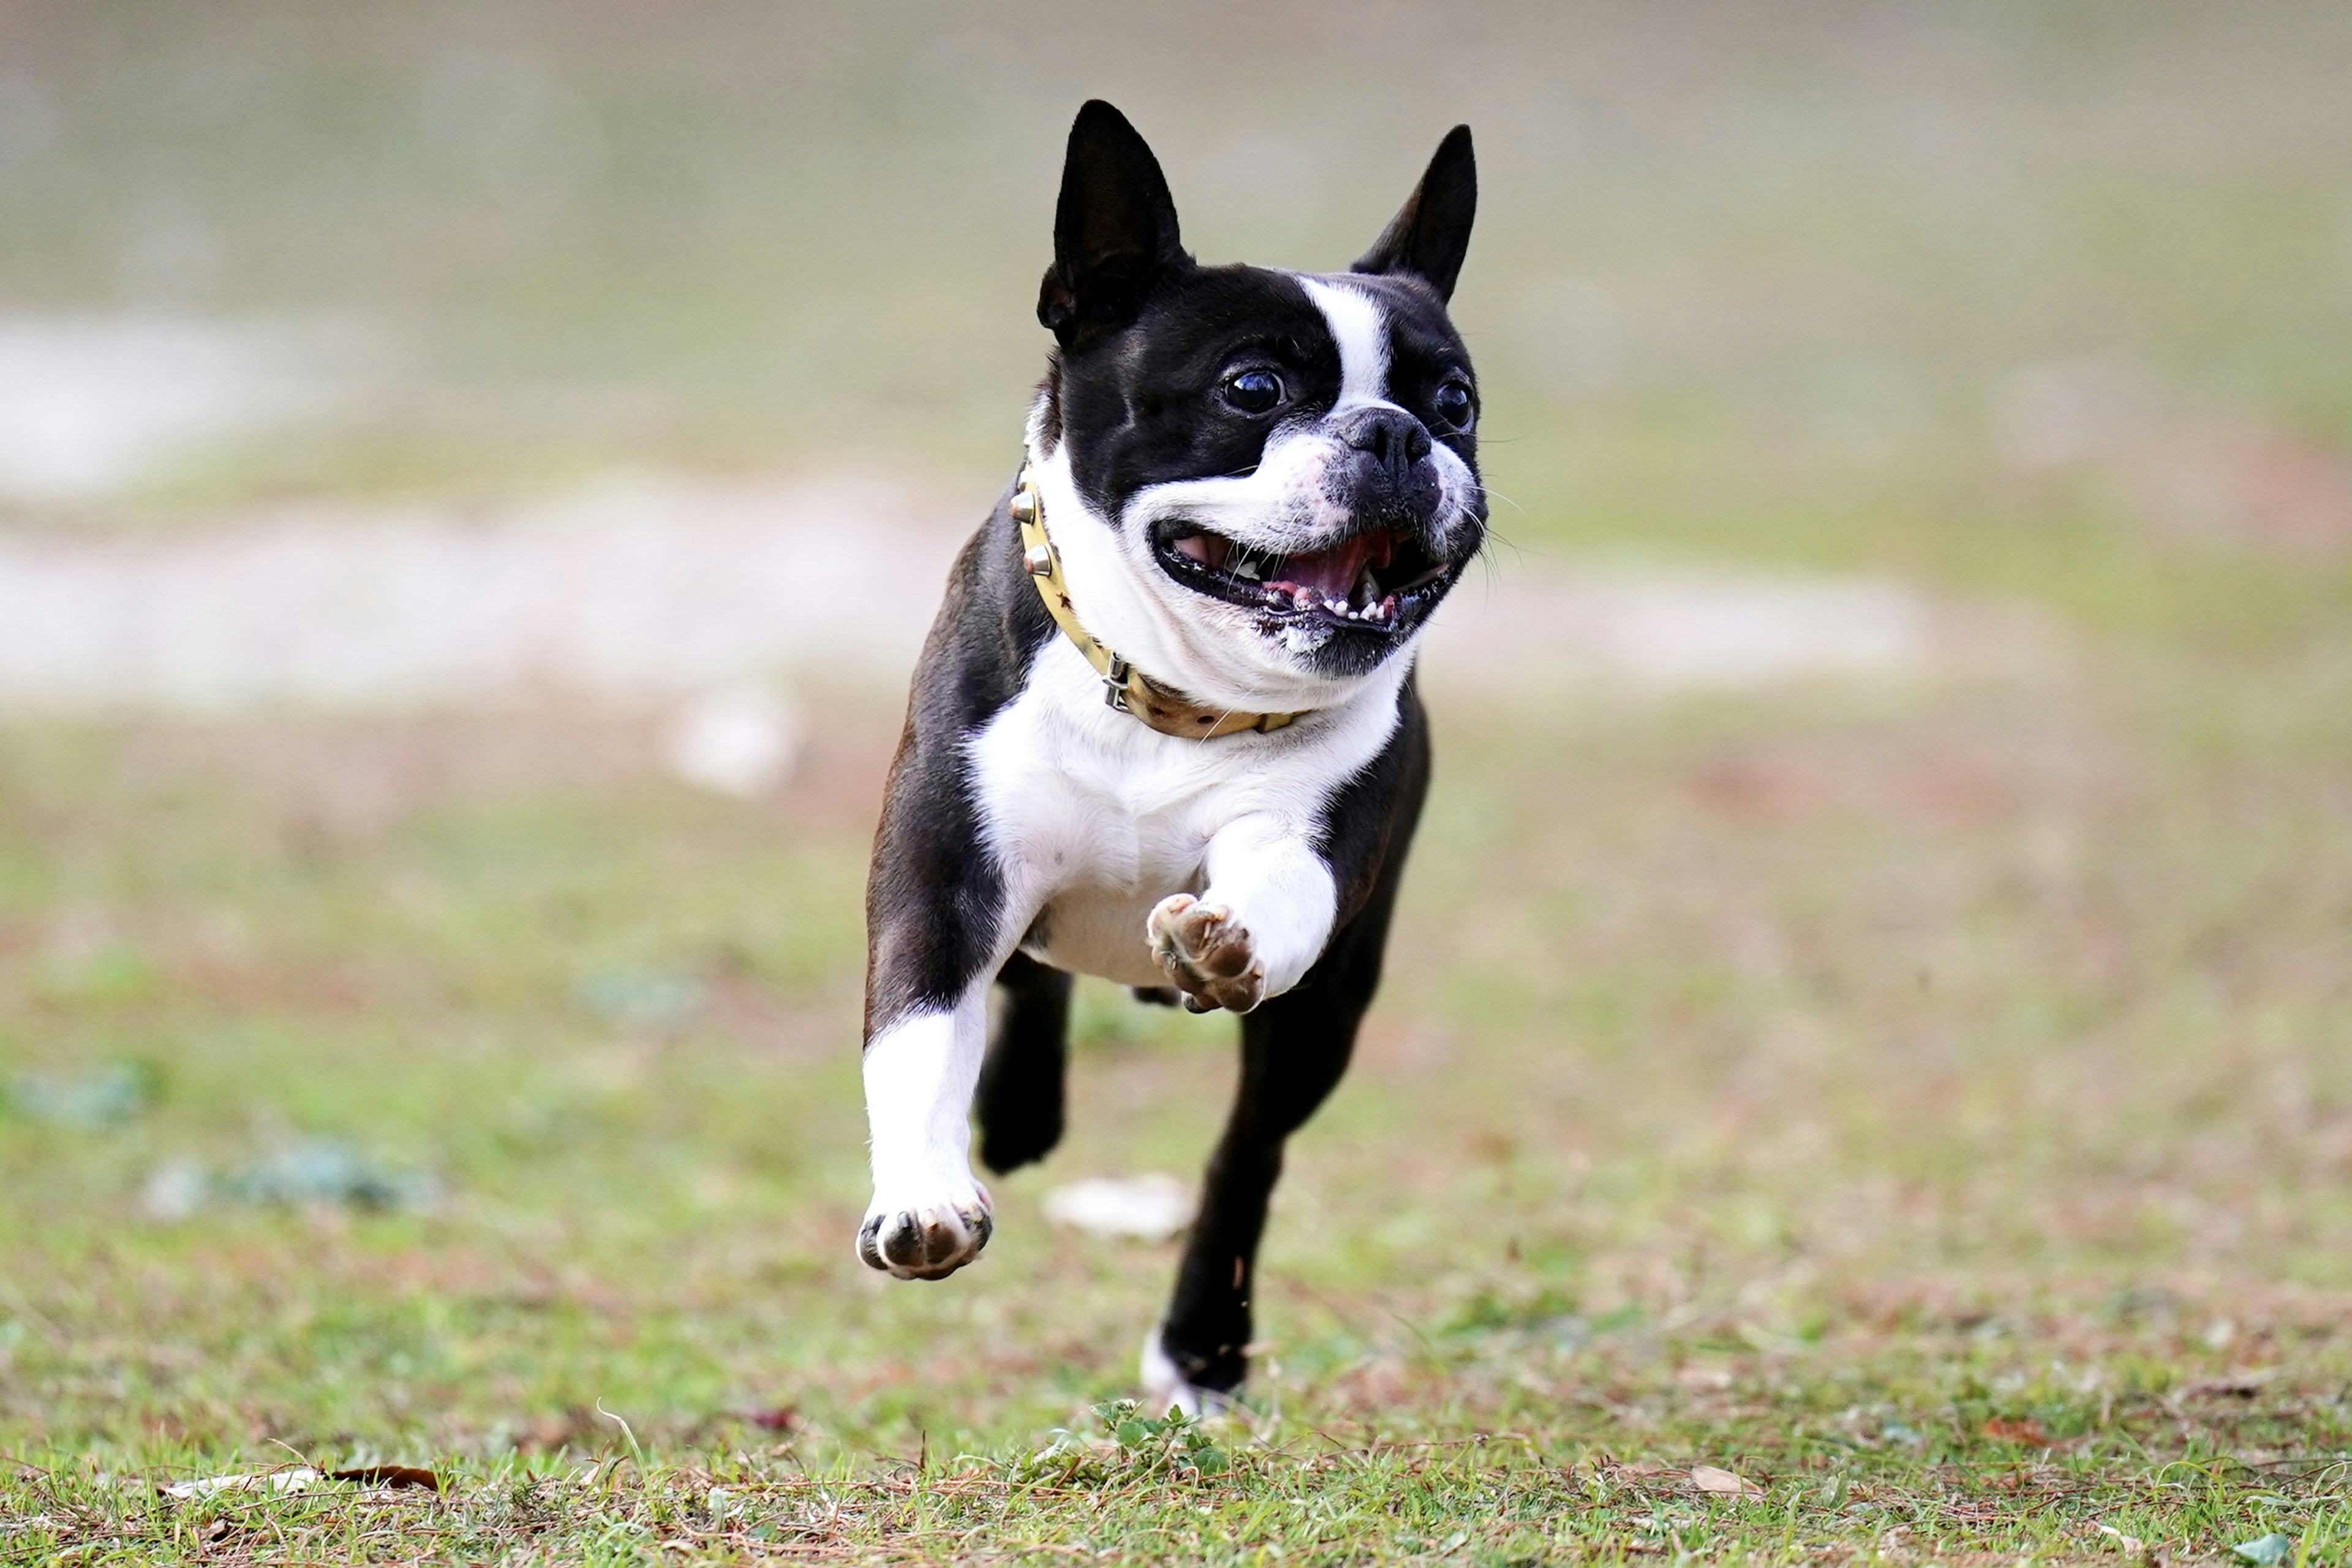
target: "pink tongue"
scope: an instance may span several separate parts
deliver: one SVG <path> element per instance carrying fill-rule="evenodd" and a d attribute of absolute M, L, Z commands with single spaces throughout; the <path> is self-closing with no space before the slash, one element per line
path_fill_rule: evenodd
<path fill-rule="evenodd" d="M 1290 555 L 1280 569 L 1284 577 L 1299 586 L 1310 588 L 1322 599 L 1347 601 L 1371 550 L 1372 536 L 1360 534 L 1320 552 Z"/>

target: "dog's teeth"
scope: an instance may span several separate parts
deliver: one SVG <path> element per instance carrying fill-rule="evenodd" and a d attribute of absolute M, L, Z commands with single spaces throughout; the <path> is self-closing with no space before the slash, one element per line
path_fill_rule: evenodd
<path fill-rule="evenodd" d="M 1294 601 L 1297 608 L 1301 611 L 1306 611 L 1314 607 L 1316 603 L 1316 595 L 1310 588 L 1300 586 L 1295 590 Z"/>
<path fill-rule="evenodd" d="M 1232 569 L 1234 575 L 1244 580 L 1255 582 L 1260 578 L 1260 570 L 1256 563 L 1248 560 L 1244 560 Z"/>

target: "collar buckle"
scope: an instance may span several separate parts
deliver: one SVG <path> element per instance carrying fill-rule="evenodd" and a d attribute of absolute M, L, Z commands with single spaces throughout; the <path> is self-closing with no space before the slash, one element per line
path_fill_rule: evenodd
<path fill-rule="evenodd" d="M 1108 668 L 1102 672 L 1101 679 L 1106 689 L 1106 704 L 1114 710 L 1132 713 L 1128 696 L 1128 689 L 1132 671 L 1127 661 L 1115 654 L 1108 654 Z"/>

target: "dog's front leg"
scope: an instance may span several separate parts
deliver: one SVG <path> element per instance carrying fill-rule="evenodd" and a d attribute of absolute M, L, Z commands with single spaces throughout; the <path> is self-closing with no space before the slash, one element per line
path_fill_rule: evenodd
<path fill-rule="evenodd" d="M 971 1173 L 970 1114 L 985 1046 L 987 991 L 1026 918 L 977 821 L 952 732 L 945 740 L 924 732 L 919 708 L 888 783 L 867 889 L 868 963 L 863 1077 L 867 1108 L 874 1195 L 860 1228 L 856 1250 L 865 1263 L 901 1279 L 940 1279 L 978 1258 L 992 1226 L 990 1196 Z"/>
<path fill-rule="evenodd" d="M 969 1115 L 985 1042 L 985 980 L 984 976 L 950 1007 L 920 1010 L 881 1030 L 867 1045 L 863 1063 L 874 1193 L 858 1237 L 858 1254 L 868 1265 L 901 1279 L 942 1279 L 978 1257 L 992 1228 L 991 1197 L 971 1171 Z"/>
<path fill-rule="evenodd" d="M 1338 895 L 1329 868 L 1303 828 L 1271 816 L 1240 817 L 1213 836 L 1206 855 L 1207 883 L 1202 895 L 1175 894 L 1157 904 L 1147 920 L 1147 934 L 1156 959 L 1194 1013 L 1221 1008 L 1242 1014 L 1295 986 L 1321 955 L 1332 931 Z"/>

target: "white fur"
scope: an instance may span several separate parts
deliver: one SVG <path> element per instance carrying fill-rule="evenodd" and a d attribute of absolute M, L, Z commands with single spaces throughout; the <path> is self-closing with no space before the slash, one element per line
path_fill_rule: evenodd
<path fill-rule="evenodd" d="M 1262 634 L 1256 615 L 1177 584 L 1151 556 L 1150 522 L 1181 514 L 1246 545 L 1286 553 L 1337 540 L 1351 521 L 1322 482 L 1343 445 L 1318 417 L 1276 433 L 1252 475 L 1150 486 L 1135 496 L 1124 519 L 1097 516 L 1078 495 L 1066 450 L 1046 447 L 1036 412 L 1029 430 L 1030 467 L 1073 598 L 1087 626 L 1137 667 L 1198 700 L 1242 710 L 1313 710 L 1282 731 L 1205 740 L 1167 736 L 1106 705 L 1103 680 L 1068 640 L 1056 635 L 1040 647 L 1021 692 L 966 743 L 983 838 L 1003 876 L 1003 912 L 982 944 L 991 955 L 956 1006 L 897 1024 L 868 1047 L 866 1072 L 877 1210 L 950 1208 L 981 1191 L 970 1173 L 968 1113 L 984 1046 L 986 994 L 997 969 L 1017 943 L 1056 968 L 1143 986 L 1165 983 L 1145 935 L 1150 910 L 1175 892 L 1225 905 L 1251 937 L 1270 998 L 1296 986 L 1329 942 L 1338 891 L 1314 845 L 1328 795 L 1380 754 L 1396 726 L 1398 693 L 1415 659 L 1417 633 L 1370 675 L 1345 679 L 1316 673 L 1297 647 Z M 1384 401 L 1389 324 L 1374 295 L 1337 279 L 1300 279 L 1341 349 L 1343 408 Z M 1467 467 L 1439 445 L 1442 514 L 1465 528 L 1479 495 Z M 1167 1366 L 1171 1397 L 1196 1409 L 1198 1399 Z"/>
<path fill-rule="evenodd" d="M 1352 455 L 1329 426 L 1332 414 L 1385 401 L 1389 325 L 1385 311 L 1372 292 L 1341 279 L 1297 277 L 1325 319 L 1342 354 L 1342 387 L 1338 407 L 1318 417 L 1297 419 L 1276 431 L 1249 475 L 1177 480 L 1146 487 L 1130 498 L 1121 519 L 1098 517 L 1078 494 L 1065 451 L 1044 446 L 1042 400 L 1030 423 L 1030 466 L 1074 601 L 1088 629 L 1150 676 L 1198 700 L 1239 710 L 1292 710 L 1331 706 L 1360 683 L 1316 673 L 1306 659 L 1331 634 L 1316 625 L 1290 626 L 1269 637 L 1255 611 L 1198 594 L 1173 580 L 1154 560 L 1150 537 L 1154 523 L 1182 517 L 1267 555 L 1322 548 L 1346 534 L 1353 519 L 1325 480 L 1330 467 Z M 1441 483 L 1439 543 L 1469 533 L 1481 490 L 1468 466 L 1440 443 L 1432 451 Z M 1389 668 L 1409 662 L 1409 647 L 1390 657 Z"/>
<path fill-rule="evenodd" d="M 1228 907 L 1251 935 L 1265 965 L 1269 996 L 1294 986 L 1327 944 L 1336 911 L 1336 888 L 1313 843 L 1329 791 L 1377 757 L 1395 727 L 1397 692 L 1411 661 L 1402 656 L 1360 681 L 1346 699 L 1270 734 L 1230 736 L 1208 742 L 1161 735 L 1103 703 L 1101 680 L 1075 647 L 1057 638 L 1042 647 L 1023 692 L 970 742 L 969 752 L 985 836 L 1004 873 L 1008 914 L 1017 932 L 1038 928 L 1033 952 L 1056 966 L 1139 985 L 1165 983 L 1144 937 L 1148 911 L 1165 896 L 1184 891 Z"/>
<path fill-rule="evenodd" d="M 1388 322 L 1378 303 L 1360 288 L 1304 276 L 1298 280 L 1325 319 L 1341 356 L 1342 381 L 1336 409 L 1349 409 L 1368 405 L 1387 404 Z"/>
<path fill-rule="evenodd" d="M 1298 280 L 1322 312 L 1341 354 L 1343 384 L 1334 414 L 1370 405 L 1396 406 L 1387 397 L 1387 375 L 1390 364 L 1387 320 L 1377 302 L 1361 288 L 1341 280 L 1302 277 Z M 1469 466 L 1443 443 L 1433 443 L 1431 457 L 1439 472 L 1441 497 L 1438 516 L 1444 521 L 1446 533 L 1457 532 L 1483 491 Z"/>
<path fill-rule="evenodd" d="M 988 1195 L 971 1172 L 969 1110 L 984 1047 L 986 985 L 997 964 L 992 963 L 984 978 L 951 1011 L 918 1014 L 883 1031 L 867 1047 L 862 1063 L 875 1194 L 867 1214 L 906 1211 L 918 1214 L 988 1207 Z"/>
<path fill-rule="evenodd" d="M 1150 909 L 1171 893 L 1190 892 L 1227 906 L 1253 937 L 1272 997 L 1296 985 L 1329 942 L 1338 889 L 1313 845 L 1328 793 L 1379 755 L 1395 728 L 1399 689 L 1412 663 L 1407 650 L 1360 682 L 1340 700 L 1278 731 L 1202 741 L 1166 736 L 1105 705 L 1101 679 L 1074 646 L 1057 636 L 1041 647 L 1022 692 L 967 743 L 984 839 L 1004 875 L 1004 907 L 979 979 L 951 1012 L 924 1014 L 889 1028 L 868 1047 L 865 1070 L 876 1196 L 871 1212 L 951 1208 L 981 1190 L 971 1173 L 969 1110 L 985 1041 L 987 986 L 1014 943 L 1035 929 L 1034 954 L 1055 967 L 1132 984 L 1165 984 L 1144 932 Z"/>
<path fill-rule="evenodd" d="M 968 1015 L 980 1010 L 961 1005 L 951 1011 L 920 1013 L 887 1028 L 869 1045 L 864 1056 L 863 1072 L 877 1190 L 904 1184 L 928 1194 L 942 1182 L 970 1184 L 968 1121 L 954 1106 L 969 1106 L 984 1046 L 984 1016 L 976 1021 Z M 883 1181 L 885 1173 L 911 1178 L 907 1184 Z"/>
<path fill-rule="evenodd" d="M 1143 1341 L 1138 1373 L 1143 1388 L 1142 1415 L 1156 1419 L 1165 1416 L 1171 1408 L 1181 1412 L 1185 1416 L 1197 1419 L 1203 1414 L 1204 1405 L 1213 1409 L 1225 1404 L 1223 1396 L 1201 1389 L 1185 1379 L 1163 1347 L 1160 1328 L 1155 1325 Z"/>

